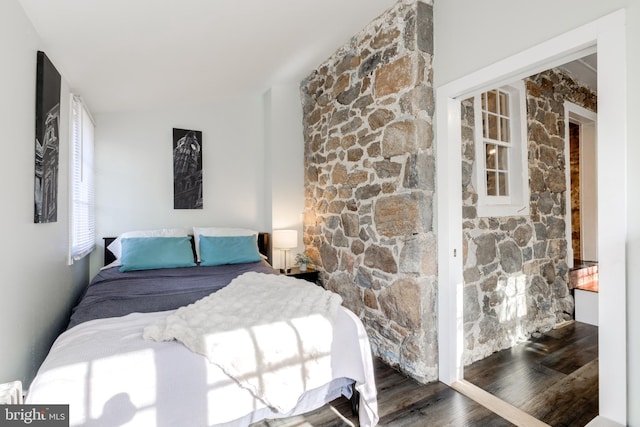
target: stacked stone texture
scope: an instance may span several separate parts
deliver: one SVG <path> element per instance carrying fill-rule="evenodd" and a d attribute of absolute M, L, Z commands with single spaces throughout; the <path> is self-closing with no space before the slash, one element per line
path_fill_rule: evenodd
<path fill-rule="evenodd" d="M 474 139 L 474 112 L 472 99 L 462 102 L 463 213 L 464 297 L 465 364 L 481 359 L 496 351 L 510 347 L 517 341 L 528 338 L 534 333 L 548 331 L 558 322 L 572 318 L 574 307 L 568 284 L 565 193 L 568 189 L 565 177 L 565 130 L 564 101 L 569 101 L 592 111 L 596 111 L 597 95 L 558 69 L 553 69 L 525 79 L 527 106 L 530 201 L 530 215 L 521 217 L 477 218 L 477 195 L 472 182 L 472 171 L 475 158 Z"/>
<path fill-rule="evenodd" d="M 414 1 L 400 1 L 356 36 L 308 77 L 301 86 L 304 113 L 305 145 L 305 195 L 304 240 L 306 251 L 319 267 L 326 287 L 341 294 L 347 306 L 363 319 L 375 354 L 421 381 L 437 379 L 436 268 L 436 238 L 433 227 L 434 170 L 433 129 L 434 99 L 432 85 L 432 5 Z"/>

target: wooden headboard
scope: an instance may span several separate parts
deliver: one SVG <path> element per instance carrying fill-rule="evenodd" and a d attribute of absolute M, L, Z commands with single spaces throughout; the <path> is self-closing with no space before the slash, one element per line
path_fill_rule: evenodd
<path fill-rule="evenodd" d="M 262 255 L 266 256 L 268 261 L 271 263 L 270 245 L 270 234 L 266 232 L 260 232 L 258 235 L 258 247 L 259 251 Z M 105 266 L 111 263 L 116 260 L 115 255 L 107 248 L 117 237 L 104 237 L 104 257 L 103 261 Z M 194 240 L 192 235 L 191 238 L 191 242 L 195 257 L 195 245 Z"/>

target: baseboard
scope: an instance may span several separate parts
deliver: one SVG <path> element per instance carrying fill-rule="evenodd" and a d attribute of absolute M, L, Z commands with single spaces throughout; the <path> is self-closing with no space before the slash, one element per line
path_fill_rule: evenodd
<path fill-rule="evenodd" d="M 623 427 L 623 425 L 615 422 L 603 417 L 599 416 L 598 416 L 586 425 L 585 427 Z"/>
<path fill-rule="evenodd" d="M 557 323 L 554 325 L 554 329 L 559 329 L 570 325 L 575 323 L 575 320 L 571 319 L 573 320 L 568 320 Z"/>

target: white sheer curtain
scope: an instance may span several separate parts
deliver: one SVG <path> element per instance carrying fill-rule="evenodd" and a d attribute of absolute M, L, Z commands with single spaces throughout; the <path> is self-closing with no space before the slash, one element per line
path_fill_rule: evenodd
<path fill-rule="evenodd" d="M 70 165 L 70 239 L 69 264 L 81 259 L 92 251 L 95 247 L 95 215 L 94 192 L 94 133 L 95 125 L 91 116 L 79 96 L 71 95 L 71 137 L 70 150 L 71 154 Z"/>

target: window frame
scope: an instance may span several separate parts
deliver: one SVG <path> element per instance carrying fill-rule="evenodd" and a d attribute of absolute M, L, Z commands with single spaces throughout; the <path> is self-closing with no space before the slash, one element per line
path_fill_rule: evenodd
<path fill-rule="evenodd" d="M 95 248 L 95 201 L 94 178 L 94 155 L 95 123 L 90 113 L 81 98 L 71 93 L 70 99 L 69 166 L 69 247 L 68 260 L 69 266 L 90 254 Z"/>
<path fill-rule="evenodd" d="M 490 138 L 485 141 L 483 130 L 482 95 L 492 90 L 485 91 L 474 96 L 474 148 L 475 154 L 473 183 L 478 195 L 477 206 L 477 217 L 500 217 L 529 215 L 530 193 L 529 187 L 527 119 L 526 104 L 526 94 L 524 81 L 519 81 L 493 89 L 509 94 L 509 122 L 510 144 L 505 144 Z M 507 187 L 509 191 L 508 195 L 501 195 L 491 196 L 487 194 L 487 169 L 485 149 L 485 143 L 508 147 Z"/>

